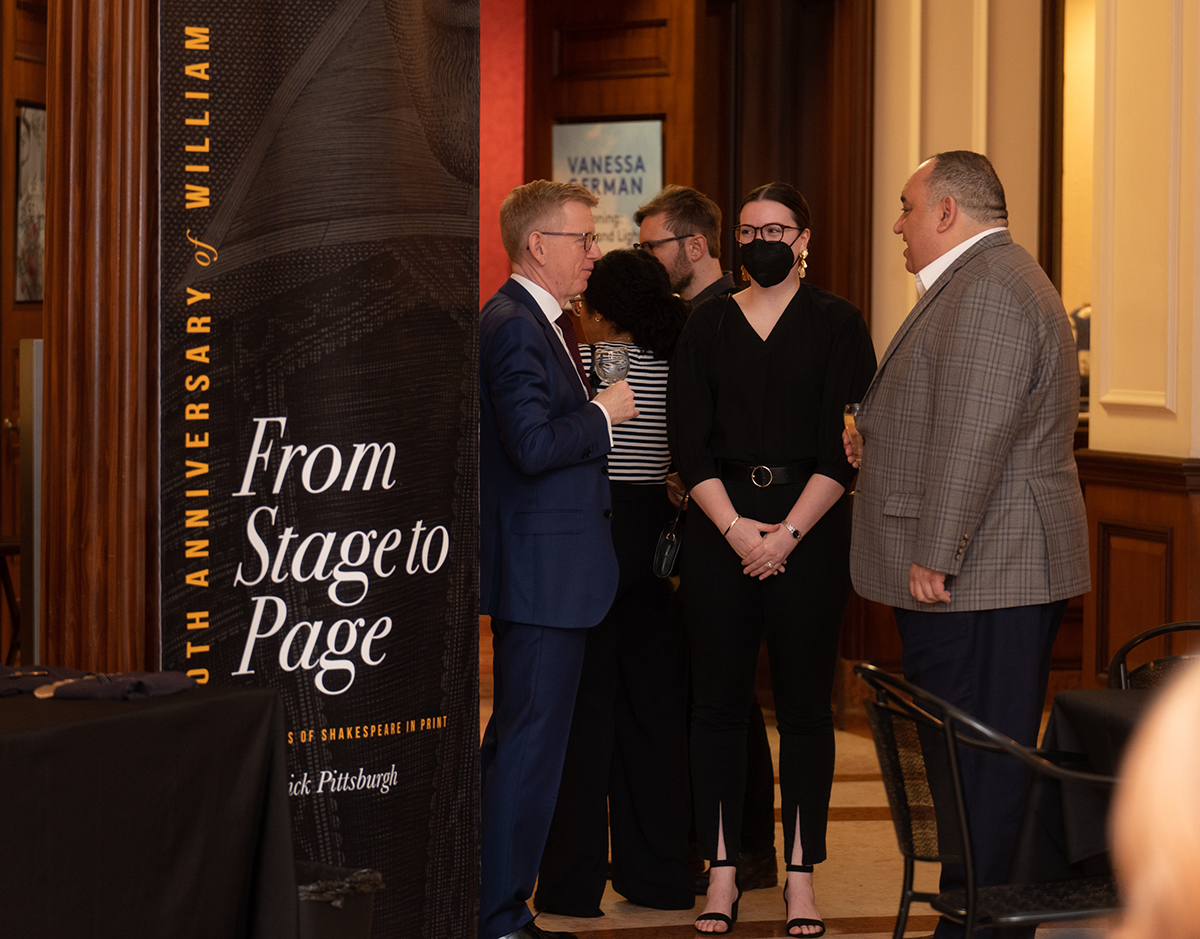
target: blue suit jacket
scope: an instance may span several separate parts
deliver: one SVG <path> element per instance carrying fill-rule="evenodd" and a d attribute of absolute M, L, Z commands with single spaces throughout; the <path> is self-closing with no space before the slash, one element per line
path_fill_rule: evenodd
<path fill-rule="evenodd" d="M 605 458 L 611 447 L 605 416 L 589 402 L 575 366 L 554 330 L 532 296 L 517 282 L 509 279 L 483 307 L 480 332 L 480 612 L 505 620 L 552 627 L 583 628 L 597 624 L 608 611 L 617 587 L 618 569 L 611 536 L 611 504 Z"/>

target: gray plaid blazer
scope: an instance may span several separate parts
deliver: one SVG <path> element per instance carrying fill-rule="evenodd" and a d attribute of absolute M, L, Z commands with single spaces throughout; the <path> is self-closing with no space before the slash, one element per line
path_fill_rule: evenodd
<path fill-rule="evenodd" d="M 1086 516 L 1073 453 L 1073 438 L 1078 420 L 1079 383 L 1076 348 L 1060 297 L 1033 258 L 1004 231 L 987 236 L 960 256 L 925 293 L 894 336 L 864 397 L 858 424 L 864 439 L 863 462 L 855 492 L 851 568 L 855 590 L 868 599 L 905 609 L 972 611 L 1046 603 L 1090 590 Z M 912 562 L 946 573 L 951 604 L 918 604 L 909 591 L 909 570 Z"/>

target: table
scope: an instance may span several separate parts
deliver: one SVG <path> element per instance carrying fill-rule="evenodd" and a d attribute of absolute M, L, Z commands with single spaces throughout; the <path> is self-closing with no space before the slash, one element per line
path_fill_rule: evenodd
<path fill-rule="evenodd" d="M 1014 862 L 1014 878 L 1019 882 L 1048 881 L 1108 872 L 1107 822 L 1111 788 L 1065 783 L 1038 776 L 1028 799 Z M 1152 690 L 1091 689 L 1059 692 L 1055 697 L 1042 748 L 1063 755 L 1062 766 L 1115 777 L 1120 767 L 1120 757 L 1140 718 L 1156 692 Z"/>
<path fill-rule="evenodd" d="M 296 939 L 297 901 L 292 850 L 281 702 L 273 689 L 210 686 L 169 696 L 132 701 L 39 700 L 28 694 L 0 699 L 0 931 L 4 936 L 106 939 L 246 937 L 252 939 Z"/>

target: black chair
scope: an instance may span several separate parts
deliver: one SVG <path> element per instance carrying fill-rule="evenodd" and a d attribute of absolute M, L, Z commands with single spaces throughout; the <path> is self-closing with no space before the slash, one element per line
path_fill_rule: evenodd
<path fill-rule="evenodd" d="M 1111 660 L 1108 671 L 1108 687 L 1112 689 L 1143 689 L 1158 687 L 1179 668 L 1200 659 L 1200 655 L 1185 653 L 1165 656 L 1140 665 L 1131 671 L 1127 669 L 1127 658 L 1134 648 L 1157 637 L 1187 630 L 1200 630 L 1200 621 L 1183 621 L 1158 626 L 1139 634 L 1120 647 Z"/>
<path fill-rule="evenodd" d="M 1036 773 L 1071 782 L 1111 787 L 1114 778 L 1062 768 L 931 694 L 870 664 L 859 664 L 853 669 L 876 694 L 865 703 L 904 867 L 902 895 L 893 937 L 902 939 L 912 901 L 928 902 L 937 912 L 963 925 L 967 937 L 980 927 L 1018 926 L 1105 916 L 1118 908 L 1118 899 L 1111 875 L 1045 883 L 977 886 L 965 800 L 960 776 L 958 746 L 1007 755 L 1028 765 Z M 937 894 L 914 891 L 914 861 L 957 863 L 965 869 L 966 889 Z"/>

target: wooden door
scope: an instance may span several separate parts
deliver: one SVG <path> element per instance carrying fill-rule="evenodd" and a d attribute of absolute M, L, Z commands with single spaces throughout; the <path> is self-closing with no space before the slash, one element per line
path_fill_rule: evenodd
<path fill-rule="evenodd" d="M 664 182 L 696 186 L 725 206 L 719 178 L 728 135 L 722 134 L 721 121 L 728 108 L 720 80 L 729 58 L 728 42 L 723 39 L 735 4 L 700 0 L 632 0 L 603 4 L 581 4 L 566 0 L 531 0 L 528 55 L 528 103 L 526 133 L 526 179 L 550 178 L 552 167 L 552 125 L 559 123 L 623 120 L 661 120 L 663 124 Z"/>

